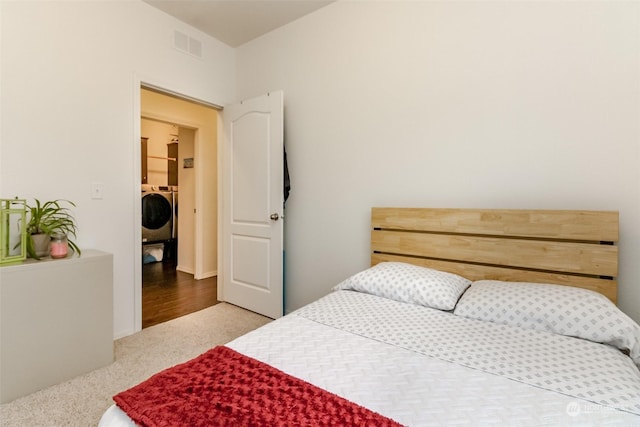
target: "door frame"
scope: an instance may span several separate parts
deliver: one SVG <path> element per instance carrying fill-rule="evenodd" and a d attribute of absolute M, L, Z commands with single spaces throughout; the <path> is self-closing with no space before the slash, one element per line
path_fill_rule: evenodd
<path fill-rule="evenodd" d="M 150 90 L 155 91 L 164 95 L 195 103 L 218 110 L 216 115 L 218 120 L 217 133 L 218 139 L 220 135 L 220 113 L 222 107 L 214 103 L 194 98 L 166 88 L 158 84 L 152 83 L 150 79 L 135 75 L 133 80 L 134 90 L 134 105 L 133 148 L 134 152 L 133 171 L 134 180 L 133 187 L 134 198 L 133 203 L 134 210 L 133 221 L 134 269 L 133 273 L 134 293 L 134 311 L 133 315 L 134 325 L 134 333 L 142 330 L 142 252 L 140 186 L 139 179 L 141 175 L 141 150 L 139 142 L 141 137 L 141 122 L 142 112 L 140 90 L 144 88 Z M 196 217 L 194 228 L 195 263 L 194 268 L 197 277 L 202 274 L 202 251 L 203 239 L 197 231 L 201 229 L 204 218 L 198 214 L 202 210 L 203 168 L 196 168 L 194 185 Z M 195 129 L 196 133 L 194 143 L 194 157 L 197 158 L 202 149 L 203 142 L 199 136 L 200 123 L 187 123 L 183 120 L 177 120 L 164 116 L 146 114 L 145 116 L 151 119 L 163 121 L 187 128 Z M 220 186 L 220 161 L 218 157 L 218 186 Z M 220 216 L 220 205 L 218 196 L 218 219 Z M 218 152 L 220 148 L 219 142 L 216 148 Z M 218 248 L 220 236 L 218 231 Z M 218 249 L 218 258 L 220 258 L 220 253 Z"/>

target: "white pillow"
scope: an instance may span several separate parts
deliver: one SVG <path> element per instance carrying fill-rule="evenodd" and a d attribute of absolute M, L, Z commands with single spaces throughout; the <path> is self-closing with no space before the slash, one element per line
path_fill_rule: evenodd
<path fill-rule="evenodd" d="M 383 262 L 350 277 L 333 288 L 333 290 L 352 290 L 371 294 L 403 302 L 430 307 L 442 310 L 452 310 L 463 292 L 470 285 L 471 281 L 460 276 L 450 273 L 410 264 L 398 262 Z"/>
<path fill-rule="evenodd" d="M 473 283 L 457 304 L 454 314 L 470 318 L 571 336 L 611 345 L 628 352 L 634 363 L 640 367 L 640 326 L 620 310 L 605 296 L 594 291 L 567 286 L 522 282 L 510 282 L 484 280 Z"/>

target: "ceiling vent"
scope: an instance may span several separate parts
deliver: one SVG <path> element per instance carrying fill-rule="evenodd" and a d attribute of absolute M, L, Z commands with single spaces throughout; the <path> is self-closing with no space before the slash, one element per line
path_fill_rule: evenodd
<path fill-rule="evenodd" d="M 202 42 L 199 40 L 189 36 L 186 34 L 179 31 L 175 30 L 174 35 L 174 47 L 178 50 L 196 57 L 202 58 Z"/>

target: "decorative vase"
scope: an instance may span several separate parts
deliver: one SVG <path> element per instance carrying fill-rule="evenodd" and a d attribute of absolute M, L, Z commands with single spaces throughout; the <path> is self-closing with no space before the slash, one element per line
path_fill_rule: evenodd
<path fill-rule="evenodd" d="M 69 252 L 69 243 L 67 240 L 67 234 L 56 233 L 51 235 L 51 241 L 49 244 L 49 255 L 51 255 L 51 258 L 65 258 Z"/>
<path fill-rule="evenodd" d="M 38 257 L 45 257 L 49 255 L 49 244 L 51 239 L 48 235 L 43 233 L 33 234 L 32 233 L 31 237 L 35 254 Z"/>
<path fill-rule="evenodd" d="M 56 259 L 61 258 L 65 258 L 68 253 L 68 244 L 67 235 L 60 233 L 53 233 L 49 245 L 49 253 L 51 257 Z"/>

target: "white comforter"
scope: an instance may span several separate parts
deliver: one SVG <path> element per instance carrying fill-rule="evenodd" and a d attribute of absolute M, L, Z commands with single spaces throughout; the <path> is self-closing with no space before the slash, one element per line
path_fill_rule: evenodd
<path fill-rule="evenodd" d="M 412 426 L 441 425 L 640 425 L 640 373 L 630 359 L 611 347 L 578 339 L 464 319 L 449 313 L 349 291 L 338 291 L 231 342 L 227 346 L 387 416 L 403 424 Z M 111 407 L 100 422 L 101 427 L 132 426 L 131 421 L 116 407 Z"/>

